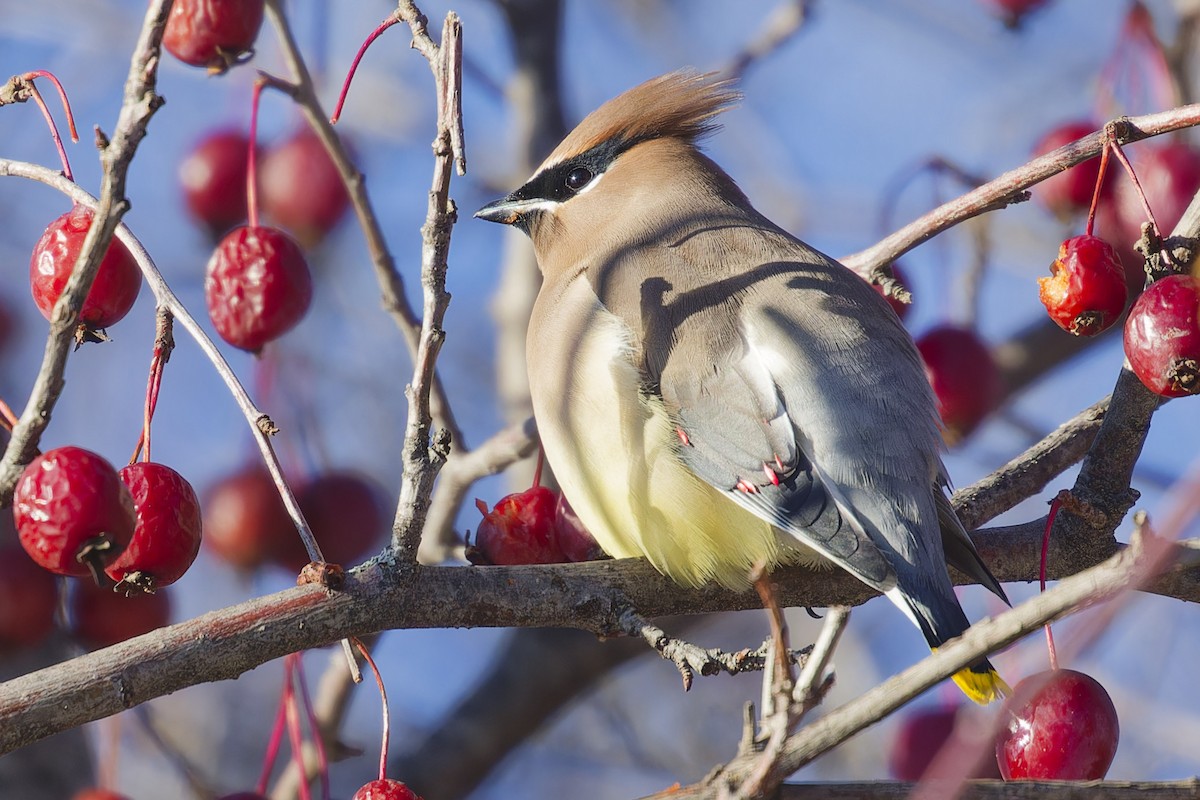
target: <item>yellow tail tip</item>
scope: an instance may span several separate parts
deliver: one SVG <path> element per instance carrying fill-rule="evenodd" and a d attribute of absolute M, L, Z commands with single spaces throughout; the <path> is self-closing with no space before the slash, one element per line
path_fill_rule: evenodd
<path fill-rule="evenodd" d="M 1012 694 L 1011 688 L 988 663 L 983 669 L 976 667 L 969 667 L 962 670 L 952 676 L 953 681 L 968 698 L 977 704 L 984 705 Z"/>

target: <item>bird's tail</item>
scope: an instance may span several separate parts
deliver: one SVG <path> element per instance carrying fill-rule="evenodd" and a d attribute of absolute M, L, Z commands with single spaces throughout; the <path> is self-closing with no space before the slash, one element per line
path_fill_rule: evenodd
<path fill-rule="evenodd" d="M 931 650 L 936 652 L 939 646 L 963 633 L 971 625 L 949 586 L 945 595 L 932 586 L 929 597 L 917 597 L 896 587 L 885 593 L 892 602 L 901 608 L 919 627 Z M 968 698 L 977 704 L 984 705 L 1011 694 L 1011 689 L 986 658 L 982 658 L 951 676 L 953 681 Z"/>

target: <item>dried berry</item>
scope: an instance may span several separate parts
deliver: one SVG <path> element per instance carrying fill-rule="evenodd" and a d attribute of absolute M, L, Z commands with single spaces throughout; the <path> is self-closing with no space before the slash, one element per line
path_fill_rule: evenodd
<path fill-rule="evenodd" d="M 1080 235 L 1066 240 L 1061 244 L 1057 258 L 1050 267 L 1051 277 L 1038 278 L 1039 298 L 1056 324 L 1074 335 L 1091 336 L 1109 328 L 1119 317 L 1125 306 L 1127 295 L 1124 270 L 1114 248 L 1102 239 L 1094 236 Z"/>

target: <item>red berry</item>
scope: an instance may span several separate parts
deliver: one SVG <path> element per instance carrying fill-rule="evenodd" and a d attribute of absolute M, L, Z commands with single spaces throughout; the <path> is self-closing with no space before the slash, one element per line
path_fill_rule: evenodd
<path fill-rule="evenodd" d="M 378 779 L 370 782 L 361 787 L 353 796 L 351 800 L 421 800 L 421 798 L 417 795 L 402 782 L 391 779 Z"/>
<path fill-rule="evenodd" d="M 1039 298 L 1056 324 L 1074 335 L 1091 336 L 1109 328 L 1124 310 L 1127 294 L 1124 270 L 1114 248 L 1098 236 L 1080 235 L 1066 240 L 1060 246 L 1058 257 L 1050 267 L 1051 277 L 1038 278 Z"/>
<path fill-rule="evenodd" d="M 1096 780 L 1103 779 L 1116 753 L 1119 736 L 1119 725 L 1115 708 L 1108 694 L 1098 682 L 1089 676 L 1072 670 L 1057 670 L 1033 675 L 1019 683 L 1003 712 L 1007 721 L 998 733 L 996 741 L 996 758 L 1004 779 Z"/>
<path fill-rule="evenodd" d="M 1134 372 L 1151 391 L 1166 397 L 1177 397 L 1200 393 L 1200 325 L 1197 320 L 1200 309 L 1200 281 L 1188 275 L 1174 275 L 1159 280 L 1149 286 L 1134 304 L 1126 321 L 1124 332 L 1125 353 Z"/>
<path fill-rule="evenodd" d="M 262 465 L 255 464 L 223 479 L 208 491 L 203 504 L 204 540 L 217 556 L 237 568 L 254 569 L 276 557 L 280 550 L 298 535 L 271 476 Z"/>
<path fill-rule="evenodd" d="M 246 351 L 257 352 L 267 343 L 280 337 L 300 322 L 309 307 L 312 295 L 311 275 L 303 254 L 298 245 L 283 232 L 273 228 L 243 226 L 234 229 L 220 241 L 206 268 L 205 290 L 208 310 L 217 332 L 229 343 Z"/>
<path fill-rule="evenodd" d="M 564 495 L 560 494 L 556 503 L 554 521 L 554 543 L 567 561 L 580 562 L 604 558 L 604 553 L 594 538 L 582 523 Z"/>
<path fill-rule="evenodd" d="M 90 579 L 75 582 L 71 603 L 72 632 L 79 640 L 94 650 L 106 647 L 166 626 L 170 622 L 171 608 L 168 590 L 160 590 L 153 594 L 137 593 L 126 596 L 108 586 L 97 586 Z"/>
<path fill-rule="evenodd" d="M 72 796 L 72 800 L 128 800 L 127 796 L 118 793 L 107 789 L 95 788 L 87 788 L 79 791 Z"/>
<path fill-rule="evenodd" d="M 314 534 L 327 562 L 345 565 L 355 564 L 381 546 L 381 536 L 390 526 L 382 490 L 367 477 L 351 472 L 333 472 L 319 476 L 301 487 L 297 495 L 299 505 Z M 292 534 L 278 560 L 289 569 L 300 570 L 309 562 L 308 556 L 299 537 Z"/>
<path fill-rule="evenodd" d="M 225 795 L 217 800 L 269 800 L 267 797 L 257 792 L 249 791 L 244 791 Z"/>
<path fill-rule="evenodd" d="M 1047 179 L 1035 187 L 1034 196 L 1049 210 L 1062 220 L 1089 211 L 1099 173 L 1100 159 L 1094 157 Z M 1098 130 L 1100 126 L 1090 121 L 1076 121 L 1062 124 L 1045 134 L 1033 148 L 1033 156 L 1039 157 L 1084 137 Z M 1105 180 L 1105 193 L 1110 194 L 1111 180 Z M 1106 173 L 1111 176 L 1113 171 Z"/>
<path fill-rule="evenodd" d="M 30 281 L 33 299 L 44 316 L 49 319 L 73 269 L 93 219 L 93 210 L 76 204 L 72 209 L 49 224 L 33 251 L 30 264 Z M 114 237 L 104 256 L 80 312 L 79 322 L 91 328 L 105 328 L 121 320 L 133 306 L 141 286 L 141 273 L 134 259 L 124 244 Z"/>
<path fill-rule="evenodd" d="M 964 757 L 974 757 L 978 762 L 969 775 L 959 777 L 980 778 L 999 778 L 996 762 L 990 753 L 980 749 L 977 743 L 972 741 L 969 732 L 956 731 L 961 709 L 958 705 L 917 710 L 903 720 L 894 740 L 889 757 L 889 772 L 896 780 L 915 782 L 927 777 L 942 778 L 954 777 L 948 771 L 960 768 L 957 761 Z M 944 751 L 943 761 L 930 774 L 930 768 Z"/>
<path fill-rule="evenodd" d="M 558 547 L 555 539 L 554 526 L 557 498 L 556 493 L 546 487 L 538 486 L 525 491 L 504 496 L 489 513 L 481 501 L 476 501 L 484 517 L 477 530 L 475 545 L 487 563 L 498 565 L 564 563 L 567 559 Z"/>
<path fill-rule="evenodd" d="M 986 0 L 987 4 L 991 6 L 994 12 L 1000 15 L 1006 25 L 1011 28 L 1016 28 L 1026 15 L 1047 4 L 1050 0 Z"/>
<path fill-rule="evenodd" d="M 133 536 L 127 549 L 105 569 L 110 578 L 122 585 L 135 586 L 150 592 L 175 582 L 188 570 L 198 553 L 201 539 L 201 515 L 199 502 L 190 484 L 173 469 L 158 463 L 138 462 L 120 469 L 120 477 L 129 489 L 133 498 L 137 520 Z"/>
<path fill-rule="evenodd" d="M 130 493 L 111 465 L 99 455 L 78 447 L 67 446 L 55 449 L 38 456 L 25 469 L 18 481 L 13 498 L 13 516 L 22 546 L 39 565 L 57 574 L 78 576 L 89 575 L 89 561 L 101 567 L 120 555 L 131 539 L 135 522 L 134 506 Z"/>
<path fill-rule="evenodd" d="M 877 292 L 886 299 L 888 303 L 903 322 L 912 308 L 912 304 L 903 302 L 889 295 L 885 295 L 883 287 L 877 284 L 873 284 Z M 892 263 L 891 268 L 893 275 L 896 280 L 903 288 L 908 289 L 910 285 L 905 274 L 898 263 Z"/>
<path fill-rule="evenodd" d="M 938 410 L 946 429 L 946 440 L 953 444 L 969 434 L 996 406 L 1002 390 L 1000 374 L 988 349 L 975 333 L 968 329 L 946 325 L 929 331 L 917 341 L 917 346 L 925 365 L 926 373 L 936 397 Z"/>
<path fill-rule="evenodd" d="M 58 594 L 55 578 L 36 564 L 15 544 L 0 546 L 0 649 L 29 647 L 38 644 L 53 630 Z"/>
<path fill-rule="evenodd" d="M 213 74 L 224 73 L 229 67 L 246 59 L 255 41 L 263 19 L 264 0 L 174 0 L 163 35 L 162 46 L 184 63 L 205 67 Z"/>
<path fill-rule="evenodd" d="M 179 177 L 187 207 L 192 217 L 205 226 L 215 237 L 247 219 L 247 163 L 249 144 L 247 137 L 238 130 L 223 130 L 208 134 L 185 158 L 180 165 Z"/>
<path fill-rule="evenodd" d="M 290 232 L 305 246 L 315 246 L 332 230 L 345 215 L 351 203 L 342 179 L 322 142 L 308 127 L 297 131 L 291 138 L 269 150 L 259 170 L 262 203 L 265 212 L 271 219 Z"/>

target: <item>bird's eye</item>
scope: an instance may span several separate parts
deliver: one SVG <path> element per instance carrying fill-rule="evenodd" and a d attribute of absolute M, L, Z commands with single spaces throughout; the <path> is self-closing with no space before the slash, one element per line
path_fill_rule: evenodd
<path fill-rule="evenodd" d="M 588 169 L 584 167 L 576 167 L 566 177 L 565 184 L 568 189 L 573 192 L 577 192 L 587 185 L 594 177 L 593 173 Z"/>

